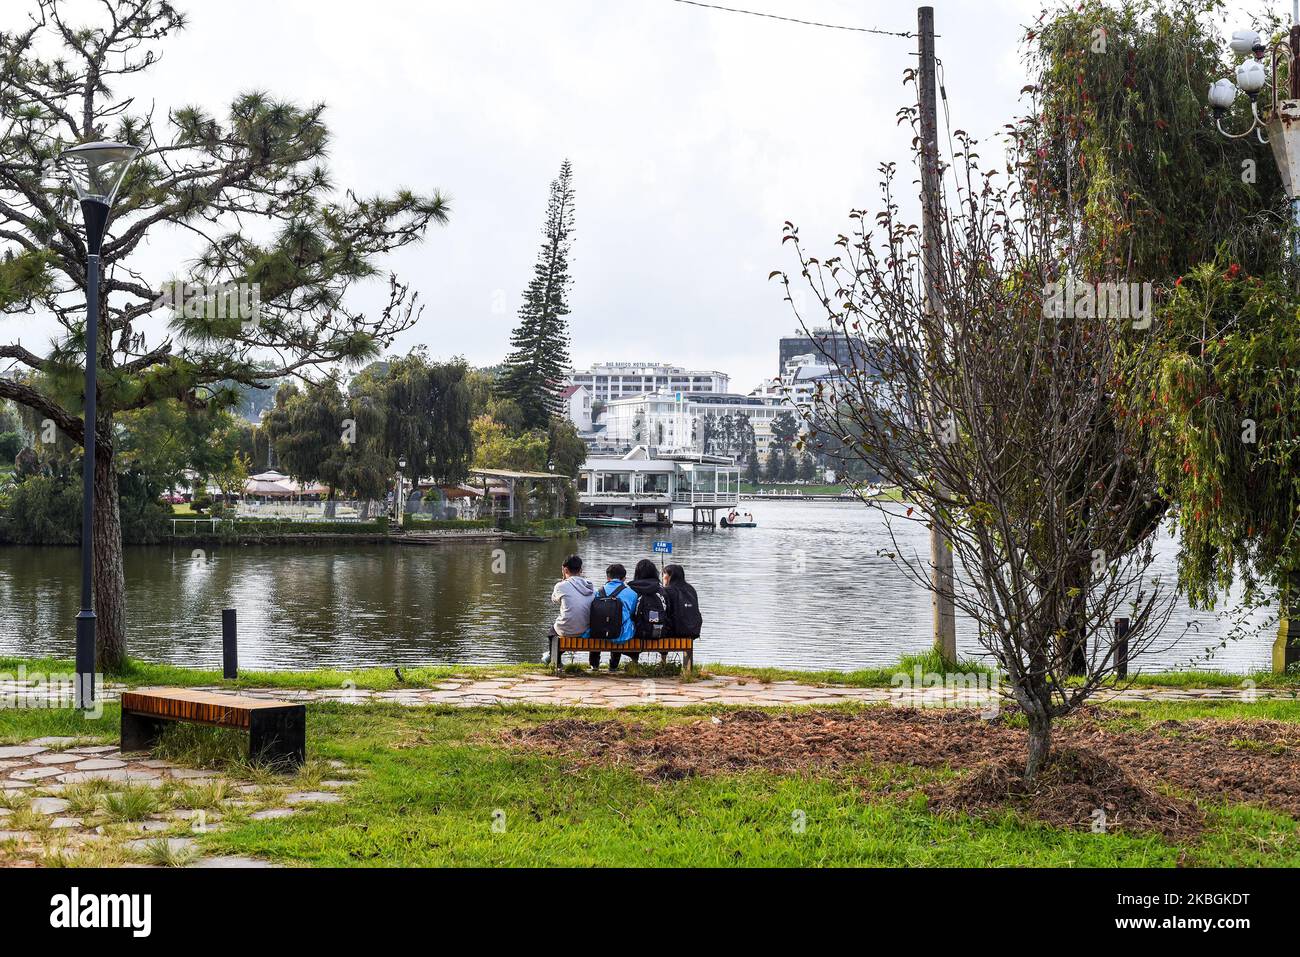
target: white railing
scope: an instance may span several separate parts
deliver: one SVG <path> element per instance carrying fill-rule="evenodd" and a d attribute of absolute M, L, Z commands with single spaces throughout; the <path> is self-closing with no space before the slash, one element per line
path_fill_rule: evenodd
<path fill-rule="evenodd" d="M 584 492 L 579 494 L 582 501 L 611 501 L 616 500 L 620 501 L 643 502 L 661 504 L 669 504 L 674 498 L 668 493 L 597 492 Z"/>
<path fill-rule="evenodd" d="M 685 491 L 679 492 L 675 502 L 679 504 L 688 505 L 710 504 L 725 505 L 736 504 L 739 500 L 739 492 L 718 492 Z"/>
<path fill-rule="evenodd" d="M 208 519 L 172 519 L 173 537 L 176 537 L 178 533 L 178 525 L 183 524 L 193 526 L 204 525 L 208 525 L 214 534 L 218 526 L 223 520 L 221 519 L 212 518 Z"/>
<path fill-rule="evenodd" d="M 368 511 L 362 501 L 306 502 L 239 502 L 235 515 L 242 520 L 272 520 L 277 521 L 345 523 L 371 521 L 386 513 L 387 507 L 383 502 L 370 502 Z"/>

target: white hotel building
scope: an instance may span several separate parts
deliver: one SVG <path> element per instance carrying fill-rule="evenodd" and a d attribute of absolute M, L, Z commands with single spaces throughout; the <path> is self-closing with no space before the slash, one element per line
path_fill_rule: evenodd
<path fill-rule="evenodd" d="M 780 395 L 746 396 L 723 394 L 689 394 L 660 391 L 610 400 L 603 416 L 599 443 L 607 448 L 626 449 L 640 445 L 689 453 L 701 452 L 699 445 L 705 416 L 744 415 L 754 429 L 756 447 L 760 457 L 767 454 L 772 438 L 771 427 L 773 420 L 784 412 L 793 413 L 798 421 L 797 410 L 787 399 Z"/>
<path fill-rule="evenodd" d="M 608 404 L 614 400 L 656 392 L 706 393 L 723 394 L 728 392 L 731 378 L 722 372 L 689 370 L 677 366 L 639 362 L 609 362 L 574 371 L 568 380 L 570 385 L 585 387 L 593 400 Z"/>

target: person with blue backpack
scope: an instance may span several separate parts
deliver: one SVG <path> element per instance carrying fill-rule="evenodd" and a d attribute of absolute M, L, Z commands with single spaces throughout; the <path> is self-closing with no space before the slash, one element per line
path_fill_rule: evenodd
<path fill-rule="evenodd" d="M 635 629 L 635 613 L 638 596 L 625 582 L 626 568 L 618 562 L 606 567 L 607 582 L 596 593 L 590 607 L 590 637 L 622 642 L 626 642 L 633 637 Z M 610 670 L 616 672 L 622 653 L 612 651 L 610 659 Z M 590 652 L 589 662 L 592 669 L 599 669 L 600 652 Z M 639 654 L 632 653 L 628 656 L 634 661 L 638 660 Z"/>

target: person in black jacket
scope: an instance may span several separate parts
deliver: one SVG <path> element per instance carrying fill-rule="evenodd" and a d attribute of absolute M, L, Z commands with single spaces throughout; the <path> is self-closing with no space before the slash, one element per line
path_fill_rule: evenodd
<path fill-rule="evenodd" d="M 668 600 L 671 636 L 676 637 L 698 638 L 701 632 L 702 620 L 696 590 L 686 580 L 683 566 L 676 564 L 670 564 L 664 567 L 662 578 L 665 594 Z M 661 660 L 666 661 L 667 653 L 661 653 Z"/>
<path fill-rule="evenodd" d="M 634 614 L 634 636 L 641 639 L 651 639 L 668 635 L 668 599 L 660 582 L 658 568 L 654 562 L 648 559 L 640 559 L 636 565 L 628 586 L 637 596 Z M 632 653 L 628 655 L 633 661 L 638 661 L 638 653 Z M 653 634 L 656 622 L 658 634 Z"/>

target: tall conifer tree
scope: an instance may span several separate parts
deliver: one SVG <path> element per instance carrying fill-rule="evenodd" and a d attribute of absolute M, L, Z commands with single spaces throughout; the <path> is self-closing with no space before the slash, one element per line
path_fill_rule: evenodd
<path fill-rule="evenodd" d="M 563 382 L 569 371 L 568 338 L 568 291 L 573 281 L 568 266 L 574 228 L 574 194 L 571 163 L 566 159 L 551 186 L 542 246 L 539 252 L 533 275 L 526 289 L 499 387 L 501 397 L 513 400 L 522 411 L 526 428 L 546 428 L 551 416 L 558 412 Z"/>

